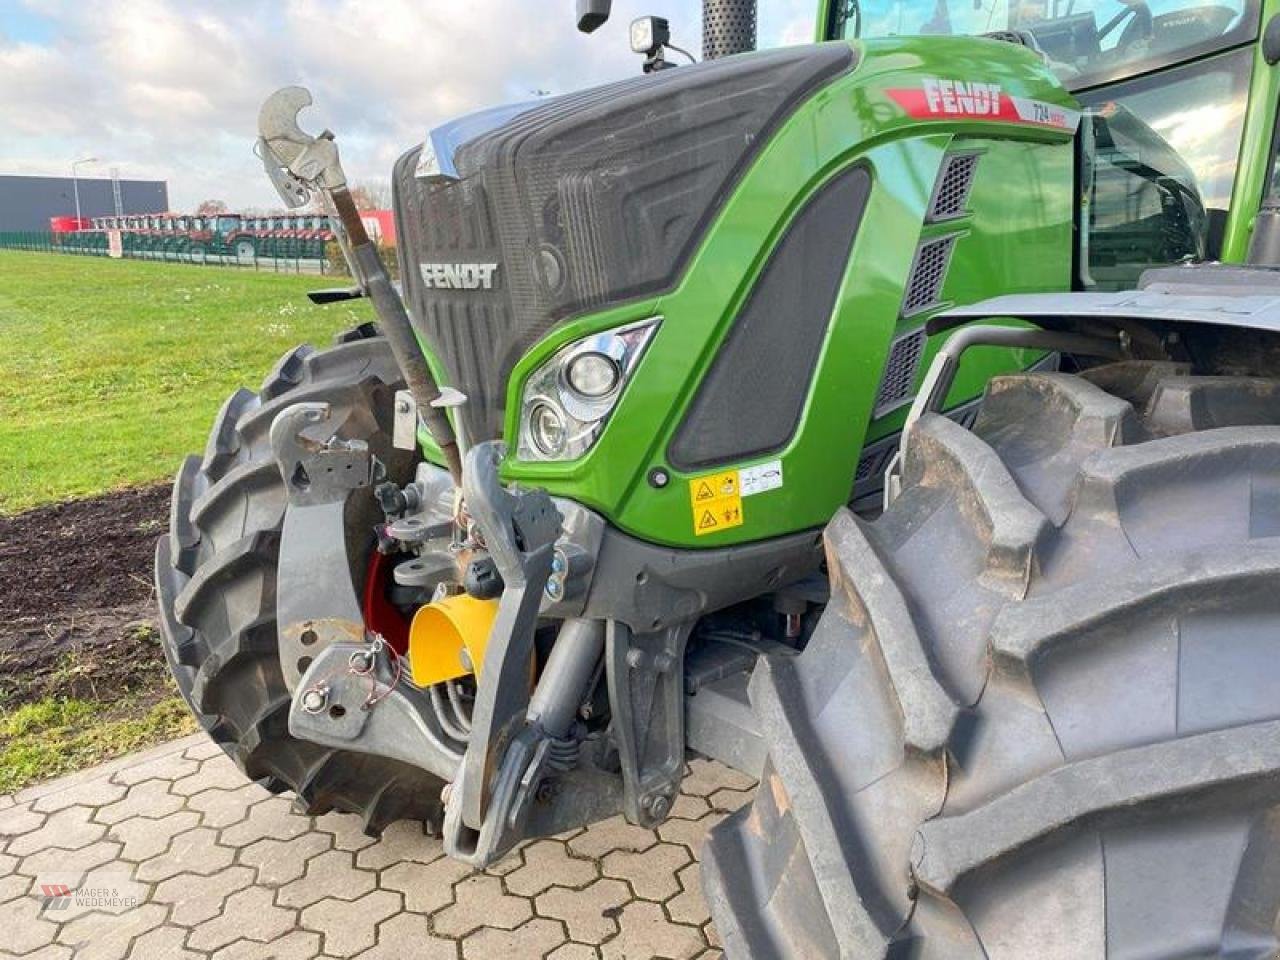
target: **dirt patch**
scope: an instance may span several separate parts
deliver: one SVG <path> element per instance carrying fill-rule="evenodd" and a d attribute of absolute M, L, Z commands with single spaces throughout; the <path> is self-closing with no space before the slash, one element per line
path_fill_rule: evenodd
<path fill-rule="evenodd" d="M 165 485 L 121 492 L 93 499 L 75 501 L 0 518 L 0 707 L 8 709 L 49 696 L 81 697 L 104 701 L 154 691 L 152 699 L 171 694 L 152 609 L 151 568 L 156 539 L 167 527 L 169 488 Z"/>

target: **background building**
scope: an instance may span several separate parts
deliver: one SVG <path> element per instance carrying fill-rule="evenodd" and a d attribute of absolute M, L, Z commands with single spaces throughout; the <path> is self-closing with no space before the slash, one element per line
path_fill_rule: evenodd
<path fill-rule="evenodd" d="M 72 177 L 56 177 L 0 175 L 0 232 L 19 231 L 49 231 L 51 216 L 75 216 L 75 196 Z M 160 213 L 168 210 L 167 181 L 118 180 L 120 197 L 120 214 Z M 112 178 L 79 177 L 80 215 L 85 218 L 114 215 L 117 211 Z"/>

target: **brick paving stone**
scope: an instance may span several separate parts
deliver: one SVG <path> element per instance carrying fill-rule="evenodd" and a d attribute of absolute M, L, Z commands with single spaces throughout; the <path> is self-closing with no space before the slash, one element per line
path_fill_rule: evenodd
<path fill-rule="evenodd" d="M 657 826 L 657 832 L 663 841 L 683 845 L 697 856 L 710 828 L 724 818 L 725 814 L 712 811 L 699 820 L 670 819 Z"/>
<path fill-rule="evenodd" d="M 701 926 L 709 920 L 709 909 L 702 893 L 700 879 L 700 864 L 693 862 L 680 869 L 675 876 L 683 891 L 666 901 L 667 911 L 673 921 Z"/>
<path fill-rule="evenodd" d="M 523 848 L 523 864 L 506 875 L 505 886 L 511 893 L 521 896 L 534 896 L 552 886 L 579 888 L 589 883 L 600 875 L 594 862 L 570 856 L 565 845 L 559 840 L 537 840 Z"/>
<path fill-rule="evenodd" d="M 355 900 L 375 888 L 377 879 L 373 872 L 354 869 L 352 853 L 340 850 L 330 850 L 309 859 L 303 876 L 282 886 L 276 896 L 276 902 L 282 906 L 298 908 L 305 907 L 324 899 Z"/>
<path fill-rule="evenodd" d="M 562 945 L 547 955 L 546 960 L 597 960 L 600 955 L 598 950 L 594 947 L 579 943 L 569 942 Z"/>
<path fill-rule="evenodd" d="M 555 887 L 538 896 L 535 902 L 537 914 L 563 920 L 571 939 L 597 944 L 614 935 L 619 929 L 615 917 L 620 907 L 632 900 L 632 894 L 624 881 L 605 878 L 579 891 Z"/>
<path fill-rule="evenodd" d="M 639 957 L 659 956 L 673 960 L 689 960 L 707 946 L 698 928 L 669 923 L 658 904 L 636 900 L 623 907 L 618 917 L 620 932 L 618 936 L 602 945 L 601 952 L 604 960 L 634 960 Z"/>
<path fill-rule="evenodd" d="M 710 811 L 710 806 L 705 798 L 688 794 L 680 794 L 672 805 L 668 819 L 698 820 Z"/>
<path fill-rule="evenodd" d="M 462 937 L 476 929 L 485 926 L 511 930 L 532 917 L 532 909 L 528 900 L 522 897 L 512 896 L 503 892 L 501 878 L 478 874 L 461 881 L 454 888 L 455 903 L 433 914 L 434 927 L 437 932 L 450 937 Z"/>
<path fill-rule="evenodd" d="M 708 797 L 720 789 L 745 790 L 753 788 L 755 780 L 722 764 L 701 758 L 697 758 L 689 762 L 689 770 L 681 784 L 682 792 L 693 796 Z"/>
<path fill-rule="evenodd" d="M 205 876 L 211 875 L 231 864 L 235 852 L 217 843 L 217 832 L 207 827 L 198 827 L 175 836 L 165 852 L 141 864 L 137 873 L 138 879 L 147 882 L 157 882 L 182 873 L 193 873 Z"/>
<path fill-rule="evenodd" d="M 421 823 L 410 821 L 399 821 L 387 827 L 377 842 L 359 851 L 356 856 L 356 865 L 363 869 L 379 870 L 398 862 L 409 861 L 429 863 L 445 855 L 441 838 L 427 836 Z"/>
<path fill-rule="evenodd" d="M 73 851 L 51 848 L 44 849 L 23 859 L 16 869 L 18 873 L 32 878 L 54 873 L 62 876 L 82 874 L 102 865 L 118 860 L 122 844 L 104 840 Z"/>
<path fill-rule="evenodd" d="M 629 823 L 621 816 L 615 816 L 591 825 L 581 834 L 567 841 L 570 850 L 577 855 L 590 858 L 598 858 L 614 850 L 643 851 L 659 841 L 655 832 Z"/>
<path fill-rule="evenodd" d="M 360 898 L 349 902 L 332 899 L 323 900 L 302 911 L 300 918 L 301 925 L 322 934 L 324 953 L 338 957 L 349 957 L 376 945 L 378 924 L 402 910 L 400 895 L 384 890 L 375 890 Z"/>
<path fill-rule="evenodd" d="M 245 819 L 252 804 L 267 799 L 270 795 L 264 788 L 252 782 L 242 783 L 235 789 L 206 789 L 187 798 L 186 807 L 201 813 L 204 825 L 217 828 L 229 826 Z"/>
<path fill-rule="evenodd" d="M 723 944 L 716 928 L 710 919 L 702 927 L 703 935 L 712 947 L 722 947 Z"/>
<path fill-rule="evenodd" d="M 180 810 L 165 817 L 154 820 L 140 817 L 127 820 L 112 826 L 107 835 L 108 839 L 117 840 L 123 843 L 122 857 L 135 862 L 145 860 L 162 853 L 169 845 L 174 836 L 198 826 L 200 822 L 199 813 L 187 810 Z"/>
<path fill-rule="evenodd" d="M 182 753 L 191 759 L 204 760 L 211 758 L 218 758 L 227 759 L 225 753 L 217 743 L 211 739 L 202 737 L 198 742 L 186 748 Z"/>
<path fill-rule="evenodd" d="M 244 847 L 263 838 L 286 839 L 301 835 L 311 830 L 309 819 L 292 812 L 289 800 L 281 796 L 272 796 L 254 803 L 245 819 L 223 829 L 220 834 L 220 842 L 227 846 Z"/>
<path fill-rule="evenodd" d="M 130 766 L 118 771 L 109 780 L 127 787 L 152 779 L 171 781 L 195 772 L 199 769 L 199 762 L 185 757 L 180 750 L 154 758 L 146 762 Z"/>
<path fill-rule="evenodd" d="M 31 953 L 24 954 L 21 960 L 74 960 L 74 952 L 71 947 L 62 944 L 52 943 Z M 7 959 L 11 954 L 0 954 Z"/>
<path fill-rule="evenodd" d="M 25 896 L 0 905 L 0 952 L 6 951 L 16 954 L 24 954 L 53 942 L 58 929 L 56 925 L 43 917 L 41 900 L 33 896 Z"/>
<path fill-rule="evenodd" d="M 170 787 L 170 792 L 182 796 L 190 796 L 208 789 L 234 790 L 245 785 L 245 776 L 233 762 L 219 751 L 219 755 L 215 758 L 203 761 L 195 772 L 174 781 Z M 266 790 L 262 790 L 263 796 L 268 795 Z"/>
<path fill-rule="evenodd" d="M 35 798 L 30 803 L 30 809 L 35 812 L 52 813 L 73 806 L 96 807 L 115 802 L 124 796 L 128 788 L 124 785 L 112 783 L 109 779 L 104 778 L 79 782 L 64 789 L 48 793 Z"/>
<path fill-rule="evenodd" d="M 97 809 L 93 818 L 97 823 L 113 825 L 135 816 L 157 819 L 168 815 L 182 808 L 184 800 L 167 792 L 168 783 L 163 780 L 146 780 L 135 786 L 130 787 L 126 796 L 120 800 Z"/>
<path fill-rule="evenodd" d="M 612 852 L 604 857 L 601 863 L 603 873 L 607 876 L 627 880 L 638 897 L 661 902 L 681 891 L 674 872 L 691 861 L 691 855 L 688 849 L 682 845 L 662 843 L 639 853 L 624 850 Z"/>
<path fill-rule="evenodd" d="M 630 825 L 622 817 L 526 844 L 483 873 L 444 857 L 441 842 L 413 823 L 392 824 L 378 840 L 364 836 L 360 817 L 335 813 L 312 819 L 292 813 L 291 800 L 248 783 L 214 743 L 196 738 L 130 761 L 116 761 L 57 783 L 0 799 L 0 957 L 7 957 L 20 937 L 22 953 L 36 950 L 47 960 L 210 960 L 471 960 L 505 957 L 562 960 L 719 957 L 721 947 L 701 895 L 696 854 L 708 829 L 751 797 L 751 780 L 710 761 L 692 760 L 686 780 L 691 791 L 678 797 L 666 822 L 656 831 Z M 118 917 L 98 908 L 41 918 L 39 898 L 29 895 L 36 876 L 91 872 L 85 883 L 130 872 L 150 888 L 141 907 L 121 908 Z"/>
<path fill-rule="evenodd" d="M 9 855 L 22 856 L 48 848 L 75 850 L 85 847 L 101 838 L 107 832 L 104 825 L 91 822 L 90 817 L 94 810 L 83 806 L 73 806 L 49 815 L 39 830 L 23 833 L 12 840 L 6 849 Z"/>
<path fill-rule="evenodd" d="M 416 913 L 400 913 L 382 922 L 377 931 L 377 945 L 359 954 L 354 960 L 456 960 L 458 948 L 454 941 L 435 937 L 432 932 L 428 918 Z"/>
<path fill-rule="evenodd" d="M 44 814 L 33 810 L 31 804 L 18 804 L 0 812 L 0 838 L 9 838 L 21 836 L 42 827 L 48 817 Z"/>
<path fill-rule="evenodd" d="M 484 928 L 468 936 L 461 944 L 464 960 L 496 960 L 500 958 L 540 958 L 563 941 L 563 932 L 559 924 L 552 920 L 541 918 L 535 918 L 513 931 L 505 931 L 492 928 Z"/>
<path fill-rule="evenodd" d="M 164 926 L 153 929 L 137 938 L 133 943 L 128 954 L 129 960 L 205 960 L 205 954 L 187 950 L 183 945 L 188 932 L 180 927 Z"/>
<path fill-rule="evenodd" d="M 353 814 L 330 813 L 313 820 L 313 828 L 333 835 L 335 848 L 350 851 L 358 851 L 376 843 L 377 839 L 363 833 L 363 823 L 360 817 Z M 306 818 L 298 817 L 305 824 Z"/>
<path fill-rule="evenodd" d="M 212 951 L 241 939 L 247 939 L 265 943 L 273 940 L 294 929 L 296 916 L 294 911 L 275 906 L 272 902 L 273 891 L 265 888 L 249 887 L 230 896 L 226 901 L 222 912 L 217 916 L 197 926 L 192 932 L 186 944 L 192 949 Z"/>
<path fill-rule="evenodd" d="M 748 804 L 754 796 L 754 789 L 721 789 L 710 795 L 709 800 L 714 810 L 725 812 L 733 812 Z"/>
<path fill-rule="evenodd" d="M 453 902 L 453 885 L 475 871 L 467 865 L 451 859 L 445 858 L 429 864 L 406 862 L 385 869 L 380 875 L 380 887 L 403 893 L 406 909 L 420 913 L 429 914 Z"/>
<path fill-rule="evenodd" d="M 144 904 L 118 916 L 94 913 L 88 914 L 60 927 L 57 938 L 58 942 L 72 947 L 77 960 L 125 960 L 135 939 L 164 924 L 166 909 L 156 904 Z"/>
<path fill-rule="evenodd" d="M 307 861 L 329 849 L 332 839 L 329 835 L 320 833 L 306 833 L 289 840 L 261 839 L 242 849 L 238 862 L 256 868 L 256 883 L 276 887 L 304 876 Z"/>
<path fill-rule="evenodd" d="M 32 878 L 15 874 L 3 877 L 0 881 L 0 903 L 6 903 L 20 896 L 26 896 L 32 888 L 33 882 Z"/>
<path fill-rule="evenodd" d="M 187 874 L 183 874 L 169 878 L 156 886 L 150 898 L 154 902 L 173 905 L 171 921 L 186 927 L 195 926 L 220 914 L 226 898 L 254 882 L 254 871 L 248 867 L 234 865 L 209 877 Z"/>
<path fill-rule="evenodd" d="M 311 960 L 317 958 L 320 948 L 321 938 L 319 934 L 309 931 L 295 930 L 267 943 L 262 943 L 249 940 L 241 940 L 220 949 L 212 955 L 212 960 Z"/>

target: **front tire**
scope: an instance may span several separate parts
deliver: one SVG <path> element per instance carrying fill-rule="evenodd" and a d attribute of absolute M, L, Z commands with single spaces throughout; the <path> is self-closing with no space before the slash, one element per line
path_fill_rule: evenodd
<path fill-rule="evenodd" d="M 1280 384 L 1244 377 L 1193 377 L 1171 364 L 1119 364 L 1086 375 L 1028 374 L 994 379 L 972 433 L 940 415 L 922 417 L 910 439 L 902 494 L 877 522 L 865 524 L 843 510 L 826 530 L 833 599 L 803 654 L 760 661 L 749 688 L 771 754 L 755 802 L 713 831 L 702 858 L 709 902 L 731 957 L 1091 958 L 1274 957 L 1280 888 L 1280 426 Z"/>
<path fill-rule="evenodd" d="M 394 392 L 401 380 L 388 344 L 364 327 L 326 351 L 303 346 L 284 356 L 256 394 L 242 388 L 228 399 L 215 422 L 204 457 L 188 456 L 175 479 L 169 532 L 157 545 L 155 578 L 165 654 L 180 692 L 202 726 L 249 778 L 276 792 L 292 790 L 307 814 L 319 814 L 332 809 L 360 814 L 369 833 L 376 833 L 395 819 L 416 819 L 439 825 L 441 781 L 424 771 L 387 758 L 329 748 L 292 737 L 286 728 L 290 698 L 278 657 L 275 612 L 276 558 L 287 497 L 269 442 L 270 424 L 282 409 L 300 401 L 330 402 L 340 438 L 365 440 L 394 477 L 404 481 L 412 463 L 391 445 Z"/>

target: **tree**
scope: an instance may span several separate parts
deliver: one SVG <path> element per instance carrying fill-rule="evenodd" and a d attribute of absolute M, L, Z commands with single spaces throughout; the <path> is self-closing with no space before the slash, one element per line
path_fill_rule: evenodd
<path fill-rule="evenodd" d="M 199 216 L 205 216 L 222 214 L 228 212 L 228 207 L 226 203 L 217 199 L 208 199 L 200 203 L 195 210 L 195 214 Z"/>

